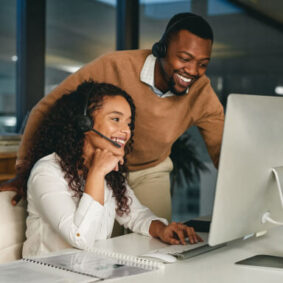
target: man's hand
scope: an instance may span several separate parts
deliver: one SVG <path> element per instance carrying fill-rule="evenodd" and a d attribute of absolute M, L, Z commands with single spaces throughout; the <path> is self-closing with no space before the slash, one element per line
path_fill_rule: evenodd
<path fill-rule="evenodd" d="M 160 238 L 160 240 L 166 243 L 173 244 L 186 244 L 186 238 L 188 238 L 190 244 L 194 244 L 199 242 L 203 242 L 202 238 L 196 233 L 193 227 L 190 227 L 180 223 L 173 222 L 167 226 L 162 223 L 163 222 L 157 221 L 152 221 L 150 228 L 150 233 L 152 236 Z"/>
<path fill-rule="evenodd" d="M 0 185 L 0 192 L 3 191 L 12 191 L 16 192 L 15 196 L 13 197 L 11 201 L 12 205 L 16 205 L 22 198 L 22 194 L 20 192 L 22 191 L 21 184 L 21 179 L 19 175 L 15 175 L 17 176 L 1 184 Z"/>

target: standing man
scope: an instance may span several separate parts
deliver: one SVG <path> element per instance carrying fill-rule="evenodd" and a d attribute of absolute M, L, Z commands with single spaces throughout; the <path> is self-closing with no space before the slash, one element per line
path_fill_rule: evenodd
<path fill-rule="evenodd" d="M 29 118 L 18 154 L 18 164 L 27 157 L 28 150 L 32 145 L 31 139 L 38 129 L 45 114 L 58 98 L 76 88 L 83 81 L 91 79 L 100 82 L 106 82 L 119 86 L 132 96 L 136 106 L 136 123 L 133 150 L 128 156 L 129 178 L 130 185 L 141 202 L 159 216 L 171 220 L 170 173 L 173 167 L 169 157 L 172 145 L 190 126 L 195 125 L 199 128 L 213 162 L 217 167 L 222 136 L 224 118 L 223 109 L 205 74 L 211 55 L 213 40 L 213 33 L 211 27 L 202 17 L 189 13 L 182 13 L 176 15 L 170 20 L 160 41 L 154 44 L 151 50 L 118 51 L 99 57 L 68 77 L 55 89 L 34 107 Z M 101 137 L 101 143 L 109 142 Z M 112 151 L 115 155 L 115 145 Z"/>

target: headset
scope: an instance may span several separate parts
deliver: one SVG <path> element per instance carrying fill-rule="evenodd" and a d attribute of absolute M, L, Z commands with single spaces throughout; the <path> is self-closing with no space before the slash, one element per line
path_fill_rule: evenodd
<path fill-rule="evenodd" d="M 166 29 L 164 33 L 159 41 L 153 44 L 152 49 L 152 53 L 155 57 L 160 58 L 162 58 L 166 56 L 167 50 L 167 44 L 166 40 L 169 33 L 178 25 L 184 21 L 188 20 L 190 18 L 196 18 L 196 19 L 200 18 L 200 16 L 193 14 L 188 13 L 185 17 L 177 21 Z"/>
<path fill-rule="evenodd" d="M 76 118 L 77 127 L 80 131 L 84 133 L 90 131 L 92 131 L 99 135 L 101 137 L 112 143 L 115 146 L 119 148 L 121 147 L 121 145 L 107 137 L 98 131 L 93 128 L 94 124 L 92 119 L 88 116 L 87 112 L 87 108 L 90 94 L 94 90 L 94 86 L 92 86 L 85 96 L 84 110 L 83 115 L 78 115 Z"/>

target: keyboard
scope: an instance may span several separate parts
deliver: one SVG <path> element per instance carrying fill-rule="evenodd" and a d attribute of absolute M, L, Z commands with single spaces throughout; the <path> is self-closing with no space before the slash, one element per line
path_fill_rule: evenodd
<path fill-rule="evenodd" d="M 204 241 L 196 244 L 189 244 L 189 243 L 185 245 L 169 245 L 163 248 L 158 249 L 152 252 L 155 252 L 169 254 L 175 256 L 179 259 L 185 259 L 205 253 L 219 248 L 225 246 L 225 244 L 221 245 L 213 246 L 209 246 L 208 243 L 208 233 L 204 233 L 198 232 L 198 233 Z"/>

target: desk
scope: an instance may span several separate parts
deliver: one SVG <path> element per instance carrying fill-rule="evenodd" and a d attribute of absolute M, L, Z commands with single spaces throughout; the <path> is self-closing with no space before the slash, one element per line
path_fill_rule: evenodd
<path fill-rule="evenodd" d="M 236 261 L 258 254 L 270 254 L 279 256 L 283 254 L 283 247 L 282 243 L 283 237 L 283 226 L 272 230 L 266 236 L 256 239 L 251 239 L 244 241 L 235 241 L 226 246 L 195 257 L 187 260 L 179 260 L 175 263 L 169 264 L 164 264 L 164 268 L 157 270 L 126 277 L 106 280 L 102 282 L 145 283 L 180 283 L 178 282 L 192 283 L 282 283 L 283 279 L 283 270 L 281 269 L 234 265 Z M 157 249 L 165 245 L 155 239 L 135 234 L 129 234 L 122 236 L 97 242 L 97 247 L 105 249 L 112 252 L 118 252 L 133 255 L 139 255 L 154 249 Z M 78 274 L 56 269 L 56 274 L 46 266 L 38 265 L 33 265 L 32 271 L 36 272 L 40 272 L 43 282 L 47 282 L 47 278 L 54 275 L 57 281 L 49 280 L 49 282 L 73 283 L 82 282 L 95 282 L 90 278 Z M 23 273 L 19 272 L 21 266 L 13 266 L 16 271 L 9 282 L 23 282 Z M 57 251 L 53 255 L 65 254 L 74 252 L 74 248 L 62 251 Z M 22 263 L 18 261 L 14 265 Z"/>
<path fill-rule="evenodd" d="M 236 261 L 258 254 L 270 254 L 279 256 L 283 256 L 283 227 L 278 227 L 269 231 L 267 235 L 257 239 L 253 238 L 245 241 L 235 241 L 224 247 L 196 257 L 182 261 L 180 260 L 173 264 L 166 264 L 164 269 L 150 272 L 134 276 L 118 279 L 109 280 L 109 282 L 120 282 L 127 283 L 137 282 L 176 283 L 180 282 L 201 283 L 251 283 L 255 282 L 260 283 L 283 283 L 283 270 L 272 268 L 268 268 L 247 266 L 235 265 Z M 106 249 L 110 251 L 126 253 L 136 255 L 144 253 L 152 249 L 156 249 L 164 246 L 158 240 L 135 234 L 130 234 L 98 242 L 96 246 Z"/>

